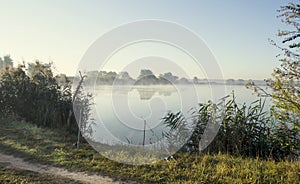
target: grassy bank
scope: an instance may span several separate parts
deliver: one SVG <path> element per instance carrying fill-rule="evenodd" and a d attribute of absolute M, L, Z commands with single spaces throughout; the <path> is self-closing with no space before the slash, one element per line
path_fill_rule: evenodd
<path fill-rule="evenodd" d="M 39 128 L 32 124 L 8 119 L 0 119 L 0 152 L 14 155 L 22 157 L 29 161 L 49 164 L 64 167 L 72 170 L 93 172 L 124 180 L 132 180 L 144 183 L 299 183 L 300 179 L 300 162 L 295 162 L 283 161 L 279 162 L 256 159 L 238 157 L 234 157 L 226 155 L 202 155 L 204 156 L 195 155 L 181 154 L 176 156 L 176 161 L 167 162 L 163 161 L 158 162 L 151 165 L 139 166 L 130 166 L 114 162 L 102 156 L 91 148 L 88 144 L 81 144 L 81 149 L 77 149 L 72 145 L 75 141 L 75 137 L 69 137 L 63 132 L 57 130 L 53 131 L 48 129 Z"/>
<path fill-rule="evenodd" d="M 42 174 L 30 171 L 21 170 L 17 169 L 9 169 L 5 167 L 0 165 L 0 183 L 5 184 L 21 184 L 19 183 L 26 184 L 52 184 L 71 183 L 75 183 L 79 184 L 81 183 L 70 179 L 55 176 L 46 174 Z"/>

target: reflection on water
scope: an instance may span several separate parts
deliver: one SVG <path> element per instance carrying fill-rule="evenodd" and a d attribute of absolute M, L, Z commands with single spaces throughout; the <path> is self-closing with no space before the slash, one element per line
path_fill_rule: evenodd
<path fill-rule="evenodd" d="M 133 87 L 132 90 L 137 90 L 139 94 L 141 100 L 149 100 L 156 94 L 158 94 L 160 96 L 171 96 L 172 94 L 172 93 L 176 92 L 176 88 L 172 86 L 167 86 L 169 87 L 164 86 L 160 86 L 158 87 Z"/>
<path fill-rule="evenodd" d="M 163 85 L 143 86 L 123 86 L 125 85 L 120 86 L 116 85 L 118 86 L 97 86 L 94 88 L 89 90 L 91 91 L 89 92 L 93 92 L 95 96 L 97 96 L 105 94 L 126 95 L 130 93 L 135 95 L 136 91 L 137 92 L 140 99 L 141 100 L 150 100 L 155 96 L 166 96 L 164 97 L 170 96 L 174 93 L 178 93 L 178 88 L 177 90 L 175 86 L 169 85 Z"/>
<path fill-rule="evenodd" d="M 155 90 L 145 90 L 137 89 L 141 100 L 148 100 L 152 98 L 156 92 Z"/>
<path fill-rule="evenodd" d="M 143 141 L 144 129 L 146 133 L 146 144 L 153 144 L 162 139 L 165 128 L 162 122 L 162 118 L 169 112 L 178 112 L 180 111 L 188 117 L 190 116 L 190 108 L 198 106 L 198 103 L 205 103 L 209 100 L 215 102 L 234 90 L 237 102 L 241 104 L 245 102 L 249 105 L 252 101 L 257 100 L 257 96 L 253 95 L 251 90 L 247 90 L 244 86 L 227 86 L 227 90 L 223 93 L 224 86 L 218 85 L 213 86 L 203 85 L 198 85 L 194 86 L 190 85 L 175 86 L 169 85 L 158 85 L 154 86 L 96 86 L 95 89 L 91 89 L 95 96 L 95 104 L 92 115 L 95 120 L 97 125 L 94 127 L 95 133 L 94 140 L 102 143 L 117 144 L 132 144 L 141 145 Z M 148 122 L 144 128 L 144 121 Z"/>

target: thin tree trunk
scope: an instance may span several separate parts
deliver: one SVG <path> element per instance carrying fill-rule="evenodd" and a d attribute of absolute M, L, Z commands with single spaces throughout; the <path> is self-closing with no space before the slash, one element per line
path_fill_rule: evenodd
<path fill-rule="evenodd" d="M 81 127 L 82 121 L 82 109 L 80 109 L 80 112 L 78 126 L 79 128 L 78 129 L 77 144 L 77 150 L 79 148 L 80 140 Z"/>
<path fill-rule="evenodd" d="M 76 97 L 83 82 L 86 77 L 87 76 L 82 76 L 81 72 L 79 71 L 80 76 L 80 80 L 78 85 L 73 96 L 72 101 L 72 106 L 75 101 Z M 71 120 L 73 112 L 73 107 L 71 107 L 69 113 L 67 123 L 68 128 L 71 128 Z"/>
<path fill-rule="evenodd" d="M 145 141 L 146 127 L 146 120 L 144 120 L 144 126 L 143 139 L 143 147 L 145 145 Z"/>

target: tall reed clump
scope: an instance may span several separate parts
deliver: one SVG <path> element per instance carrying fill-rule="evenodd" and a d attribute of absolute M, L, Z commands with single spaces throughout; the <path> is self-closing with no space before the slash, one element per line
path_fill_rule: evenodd
<path fill-rule="evenodd" d="M 181 150 L 193 153 L 222 153 L 240 156 L 242 156 L 281 159 L 289 157 L 290 158 L 297 158 L 298 156 L 299 150 L 287 150 L 287 148 L 279 145 L 279 137 L 281 144 L 287 144 L 290 142 L 283 142 L 281 138 L 290 136 L 276 121 L 276 119 L 268 112 L 264 111 L 265 101 L 261 99 L 253 102 L 248 106 L 245 104 L 237 104 L 234 94 L 231 95 L 224 98 L 217 104 L 210 102 L 204 104 L 200 104 L 198 109 L 197 109 L 192 113 L 194 118 L 192 122 L 193 124 L 193 132 L 189 140 Z M 182 124 L 184 116 L 180 113 L 170 113 L 164 118 L 164 123 L 169 127 L 175 127 Z M 299 139 L 299 137 L 294 137 L 294 139 Z"/>
<path fill-rule="evenodd" d="M 73 110 L 72 95 L 70 81 L 68 81 L 66 77 L 66 83 L 62 85 L 58 83 L 52 72 L 52 68 L 51 64 L 43 64 L 38 61 L 34 63 L 29 63 L 26 68 L 24 64 L 17 67 L 7 66 L 2 69 L 0 75 L 0 102 L 1 106 L 0 111 L 0 116 L 12 116 L 20 118 L 33 123 L 41 127 L 56 128 L 63 128 L 70 133 L 77 133 L 78 128 Z M 80 94 L 80 98 L 76 98 L 76 102 L 79 103 L 88 104 L 89 97 L 83 98 L 84 94 Z"/>

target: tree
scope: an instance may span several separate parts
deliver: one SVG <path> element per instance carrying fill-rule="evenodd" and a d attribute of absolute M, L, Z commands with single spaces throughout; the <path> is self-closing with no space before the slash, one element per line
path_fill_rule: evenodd
<path fill-rule="evenodd" d="M 300 57 L 299 52 L 300 44 L 299 40 L 300 34 L 300 4 L 289 3 L 278 10 L 280 13 L 279 17 L 283 23 L 292 28 L 289 30 L 283 30 L 279 31 L 278 36 L 283 39 L 282 42 L 282 46 L 275 45 L 283 51 L 283 57 L 280 58 L 281 66 L 274 69 L 274 70 L 272 79 L 267 80 L 268 84 L 272 89 L 272 97 L 274 105 L 272 112 L 280 124 L 280 128 L 277 134 L 279 140 L 286 143 L 280 145 L 285 151 L 288 150 L 293 153 L 299 154 L 300 146 L 300 73 Z M 281 136 L 283 130 L 286 136 Z"/>
<path fill-rule="evenodd" d="M 175 76 L 170 72 L 162 74 L 160 74 L 158 80 L 159 78 L 159 82 L 162 84 L 171 84 L 175 82 L 178 78 L 179 77 Z"/>
<path fill-rule="evenodd" d="M 93 119 L 89 118 L 91 117 L 91 107 L 93 98 L 92 94 L 86 93 L 85 92 L 83 86 L 83 84 L 85 80 L 88 76 L 86 75 L 82 75 L 80 71 L 79 72 L 79 77 L 81 78 L 75 78 L 75 79 L 80 81 L 77 83 L 77 86 L 72 99 L 73 109 L 71 108 L 69 112 L 69 118 L 68 120 L 69 122 L 71 117 L 70 115 L 75 114 L 78 125 L 77 143 L 76 144 L 77 148 L 79 148 L 79 146 L 81 134 L 85 136 L 91 136 L 93 132 L 92 128 L 90 127 L 94 124 Z"/>
<path fill-rule="evenodd" d="M 195 76 L 193 79 L 193 83 L 195 84 L 199 84 L 199 80 L 198 77 Z"/>
<path fill-rule="evenodd" d="M 0 56 L 0 69 L 5 68 L 3 67 L 13 66 L 13 62 L 11 61 L 13 61 L 10 56 L 11 55 L 7 55 L 3 57 L 3 60 Z"/>
<path fill-rule="evenodd" d="M 288 3 L 287 5 L 283 6 L 278 10 L 279 14 L 278 18 L 288 27 L 287 30 L 280 30 L 277 36 L 282 39 L 282 43 L 278 44 L 271 40 L 271 44 L 280 49 L 283 53 L 278 55 L 280 63 L 280 66 L 275 68 L 270 79 L 266 80 L 267 84 L 271 89 L 271 93 L 257 86 L 252 82 L 249 83 L 259 95 L 264 96 L 271 97 L 273 104 L 271 109 L 271 113 L 275 118 L 277 122 L 277 128 L 274 134 L 274 141 L 278 142 L 278 147 L 280 147 L 283 153 L 299 154 L 300 146 L 300 132 L 299 134 L 300 126 L 300 54 L 299 52 L 300 44 L 299 40 L 300 36 L 300 4 Z"/>
<path fill-rule="evenodd" d="M 140 74 L 137 79 L 136 84 L 141 85 L 149 85 L 158 84 L 158 78 L 154 75 L 152 71 L 147 69 L 142 69 L 140 72 Z"/>
<path fill-rule="evenodd" d="M 131 80 L 132 79 L 129 74 L 128 72 L 123 71 L 118 74 L 118 79 L 127 80 Z"/>
<path fill-rule="evenodd" d="M 287 44 L 290 49 L 296 49 L 299 51 L 300 44 L 298 38 L 299 40 L 300 34 L 300 8 L 300 4 L 289 3 L 286 5 L 281 7 L 278 11 L 281 14 L 277 17 L 281 18 L 281 21 L 287 25 L 291 27 L 291 30 L 280 30 L 278 34 L 279 37 L 283 37 L 282 43 L 285 44 Z M 288 49 L 283 49 L 289 52 Z M 299 56 L 299 54 L 295 54 L 298 56 Z"/>
<path fill-rule="evenodd" d="M 116 78 L 115 84 L 123 84 L 121 85 L 128 84 L 132 84 L 134 83 L 134 79 L 130 76 L 128 72 L 124 71 L 121 72 L 120 71 Z"/>
<path fill-rule="evenodd" d="M 176 81 L 177 84 L 190 84 L 190 82 L 187 78 L 183 77 Z"/>

